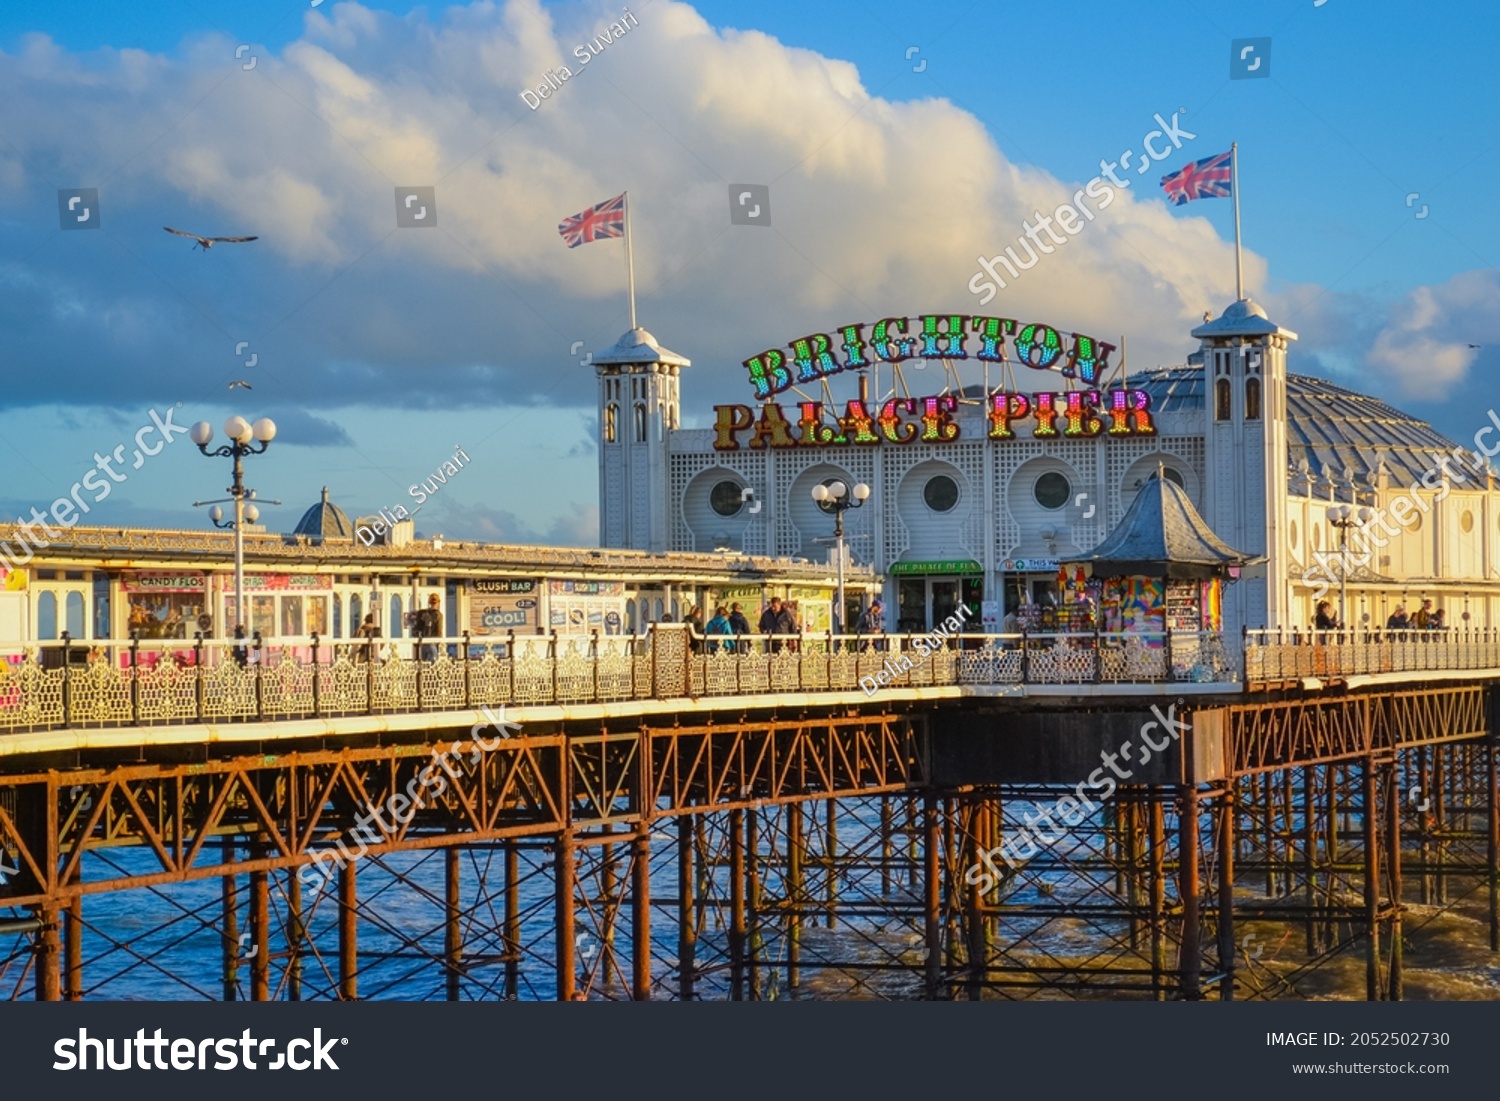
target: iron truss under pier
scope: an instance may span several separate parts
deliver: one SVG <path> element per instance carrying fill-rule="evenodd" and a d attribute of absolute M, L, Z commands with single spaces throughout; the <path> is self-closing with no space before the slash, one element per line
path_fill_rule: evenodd
<path fill-rule="evenodd" d="M 6 757 L 0 780 L 0 987 L 10 997 L 105 998 L 145 986 L 157 997 L 281 999 L 952 997 L 1277 998 L 1314 994 L 1402 998 L 1406 953 L 1436 914 L 1475 920 L 1474 952 L 1500 950 L 1494 685 L 1478 680 L 1361 688 L 1291 686 L 1212 696 L 1070 699 L 926 699 L 733 709 L 595 719 L 528 719 L 519 730 L 476 732 L 456 726 L 232 743 L 80 746 Z M 1183 735 L 1064 822 L 1014 867 L 998 853 L 1083 781 L 1099 760 L 1163 713 L 1182 721 Z"/>

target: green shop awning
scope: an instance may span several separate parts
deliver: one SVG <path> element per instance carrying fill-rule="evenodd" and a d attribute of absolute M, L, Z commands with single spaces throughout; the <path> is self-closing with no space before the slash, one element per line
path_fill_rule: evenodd
<path fill-rule="evenodd" d="M 888 572 L 893 575 L 913 575 L 944 574 L 981 575 L 983 571 L 980 563 L 975 560 L 936 560 L 926 561 L 897 562 L 891 565 Z"/>

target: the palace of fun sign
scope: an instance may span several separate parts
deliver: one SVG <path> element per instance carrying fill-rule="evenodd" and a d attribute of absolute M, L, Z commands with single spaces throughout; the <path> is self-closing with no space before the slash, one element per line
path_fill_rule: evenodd
<path fill-rule="evenodd" d="M 747 445 L 751 449 L 948 442 L 959 438 L 956 395 L 887 400 L 878 409 L 859 399 L 847 402 L 843 416 L 826 417 L 822 402 L 799 402 L 792 417 L 778 404 L 764 400 L 779 392 L 845 371 L 869 367 L 876 361 L 895 363 L 910 359 L 964 359 L 971 358 L 1000 364 L 1010 359 L 1037 370 L 1051 370 L 1089 386 L 1105 373 L 1114 346 L 1075 332 L 1067 343 L 1057 329 L 1036 322 L 1019 326 L 1014 320 L 963 315 L 927 315 L 911 318 L 887 318 L 873 325 L 867 341 L 863 324 L 844 326 L 833 335 L 816 334 L 789 342 L 790 356 L 775 348 L 744 361 L 761 404 L 758 417 L 752 406 L 716 405 L 715 450 L 740 450 L 740 436 L 750 433 Z M 1014 439 L 1013 422 L 1034 419 L 1031 435 L 1039 439 L 1144 436 L 1156 435 L 1146 391 L 1078 389 L 1066 392 L 1021 393 L 998 390 L 986 395 L 987 439 Z"/>

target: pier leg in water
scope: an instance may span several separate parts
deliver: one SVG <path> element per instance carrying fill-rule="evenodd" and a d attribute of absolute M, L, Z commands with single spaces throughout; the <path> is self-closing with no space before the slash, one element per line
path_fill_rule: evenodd
<path fill-rule="evenodd" d="M 555 877 L 554 889 L 555 893 L 556 972 L 556 1000 L 562 1002 L 573 1001 L 576 989 L 575 928 L 576 851 L 570 827 L 565 826 L 564 832 L 557 838 L 554 861 Z"/>
<path fill-rule="evenodd" d="M 1199 794 L 1195 784 L 1182 785 L 1179 791 L 1180 820 L 1179 825 L 1179 895 L 1182 906 L 1182 927 L 1179 968 L 1181 977 L 1181 993 L 1184 1000 L 1195 1001 L 1201 998 L 1200 982 L 1201 968 L 1200 945 L 1201 932 L 1200 921 L 1199 816 Z"/>
<path fill-rule="evenodd" d="M 339 871 L 339 999 L 346 1001 L 358 1000 L 357 917 L 357 861 L 345 861 Z"/>
<path fill-rule="evenodd" d="M 759 962 L 761 946 L 760 917 L 761 896 L 758 851 L 759 825 L 759 811 L 752 809 L 746 811 L 745 822 L 746 844 L 746 899 L 748 912 L 747 917 L 747 960 L 746 958 L 749 1000 L 759 1000 L 761 991 L 759 973 Z"/>
<path fill-rule="evenodd" d="M 694 984 L 696 961 L 696 909 L 694 901 L 694 867 L 695 815 L 678 816 L 678 916 L 679 998 L 683 1001 L 692 1001 L 695 995 Z"/>
<path fill-rule="evenodd" d="M 1159 1001 L 1167 1000 L 1164 974 L 1166 969 L 1165 950 L 1165 840 L 1164 811 L 1161 801 L 1148 793 L 1150 876 L 1149 883 L 1151 916 L 1150 931 L 1153 998 Z"/>
<path fill-rule="evenodd" d="M 1365 920 L 1367 942 L 1366 967 L 1367 1000 L 1378 1001 L 1381 995 L 1379 912 L 1379 845 L 1377 779 L 1374 757 L 1370 755 L 1363 761 L 1363 792 L 1362 815 L 1364 847 L 1364 886 Z"/>
<path fill-rule="evenodd" d="M 461 849 L 457 846 L 449 846 L 444 851 L 445 885 L 445 938 L 444 955 L 446 978 L 446 998 L 450 1001 L 460 1001 L 462 972 L 461 885 Z"/>
<path fill-rule="evenodd" d="M 1386 813 L 1389 835 L 1386 848 L 1389 874 L 1391 957 L 1387 989 L 1388 1001 L 1403 1001 L 1402 918 L 1401 914 L 1402 880 L 1400 838 L 1400 789 L 1395 760 L 1391 759 L 1383 769 L 1387 802 Z"/>
<path fill-rule="evenodd" d="M 728 934 L 728 943 L 730 962 L 730 998 L 734 1001 L 744 1001 L 745 956 L 746 942 L 744 810 L 730 810 L 728 817 L 728 826 L 730 850 L 730 918 Z M 882 802 L 883 814 L 886 804 Z"/>
<path fill-rule="evenodd" d="M 515 841 L 507 841 L 504 846 L 505 889 L 503 939 L 505 959 L 504 997 L 508 1000 L 517 1000 L 519 996 L 519 978 L 521 951 L 520 940 L 520 907 L 519 852 Z"/>
<path fill-rule="evenodd" d="M 804 865 L 803 826 L 803 809 L 801 803 L 793 802 L 785 807 L 787 863 L 786 889 L 787 919 L 787 988 L 794 991 L 800 984 L 800 971 Z"/>
<path fill-rule="evenodd" d="M 224 1001 L 236 1001 L 238 996 L 239 940 L 238 899 L 236 878 L 232 873 L 221 877 L 221 898 L 223 922 L 222 962 L 223 968 L 222 990 Z M 226 837 L 222 843 L 224 865 L 233 865 L 235 858 L 235 849 L 233 839 Z"/>
<path fill-rule="evenodd" d="M 649 820 L 644 820 L 633 842 L 632 885 L 632 999 L 640 1001 L 651 1000 L 651 933 L 650 916 L 651 882 L 650 862 L 651 854 L 651 826 Z"/>
<path fill-rule="evenodd" d="M 1233 782 L 1227 782 L 1224 790 L 1217 800 L 1217 835 L 1214 846 L 1218 864 L 1218 890 L 1217 909 L 1218 941 L 1217 948 L 1222 976 L 1219 992 L 1221 1001 L 1232 1001 L 1234 997 L 1234 977 L 1237 963 L 1234 918 L 1234 867 L 1236 802 Z"/>
<path fill-rule="evenodd" d="M 1489 943 L 1491 952 L 1500 952 L 1500 762 L 1497 758 L 1497 743 L 1493 738 L 1487 742 L 1484 752 L 1485 758 L 1487 821 L 1487 848 Z"/>
<path fill-rule="evenodd" d="M 270 970 L 269 905 L 269 871 L 260 870 L 250 873 L 250 944 L 251 997 L 253 1001 L 262 1002 L 270 1000 L 269 974 Z"/>
<path fill-rule="evenodd" d="M 295 868 L 286 873 L 287 923 L 286 929 L 287 947 L 287 1000 L 295 1002 L 301 1000 L 303 971 L 302 958 L 306 936 L 305 919 L 302 908 L 302 885 Z"/>
<path fill-rule="evenodd" d="M 81 895 L 75 895 L 68 901 L 64 931 L 64 999 L 71 1001 L 82 1000 L 84 993 L 83 962 L 83 900 Z"/>
<path fill-rule="evenodd" d="M 62 997 L 60 968 L 61 958 L 59 930 L 62 912 L 53 902 L 36 907 L 33 911 L 40 926 L 35 933 L 34 960 L 35 973 L 34 984 L 35 999 L 39 1001 L 60 1001 Z"/>
<path fill-rule="evenodd" d="M 924 896 L 925 992 L 926 999 L 936 1000 L 939 996 L 942 973 L 941 879 L 941 851 L 942 835 L 937 798 L 931 794 L 923 796 Z"/>

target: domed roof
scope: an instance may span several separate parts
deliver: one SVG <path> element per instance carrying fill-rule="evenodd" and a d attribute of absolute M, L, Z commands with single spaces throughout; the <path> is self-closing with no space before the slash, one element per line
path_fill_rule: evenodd
<path fill-rule="evenodd" d="M 1217 320 L 1205 314 L 1205 322 L 1192 330 L 1191 335 L 1196 338 L 1209 339 L 1217 337 L 1275 335 L 1296 340 L 1296 334 L 1270 321 L 1265 310 L 1248 298 L 1242 298 L 1228 306 Z"/>
<path fill-rule="evenodd" d="M 1295 473 L 1305 461 L 1314 476 L 1342 478 L 1351 469 L 1357 481 L 1367 485 L 1372 482 L 1383 460 L 1392 482 L 1408 485 L 1434 468 L 1437 454 L 1448 454 L 1458 445 L 1420 419 L 1400 411 L 1381 400 L 1312 376 L 1289 375 L 1287 381 L 1287 434 L 1289 466 Z M 1149 392 L 1155 413 L 1203 411 L 1205 385 L 1202 367 L 1170 367 L 1129 375 L 1130 385 Z"/>
<path fill-rule="evenodd" d="M 592 363 L 615 364 L 641 364 L 660 363 L 679 366 L 690 366 L 690 360 L 660 346 L 652 334 L 642 328 L 637 327 L 624 334 L 610 349 L 593 357 Z"/>
<path fill-rule="evenodd" d="M 330 501 L 328 488 L 323 486 L 320 502 L 308 509 L 294 530 L 295 535 L 305 535 L 317 540 L 339 539 L 350 540 L 354 539 L 354 528 L 347 515 L 336 505 Z"/>

